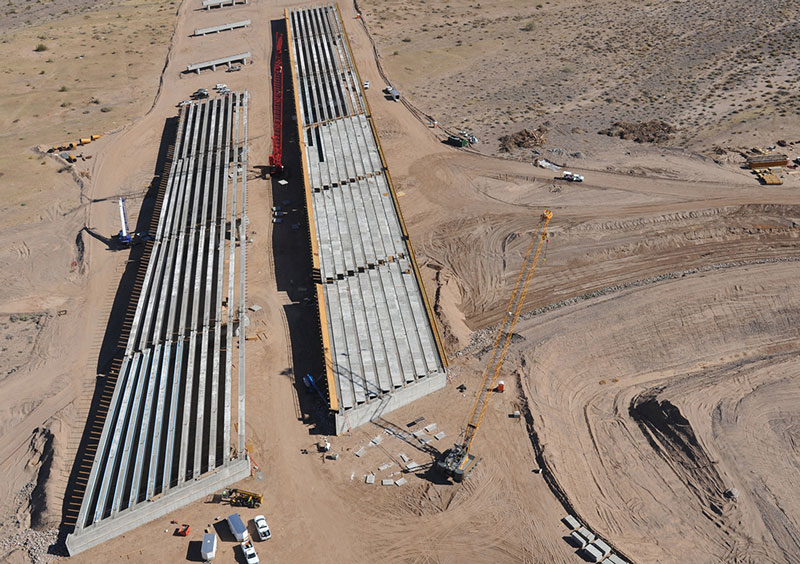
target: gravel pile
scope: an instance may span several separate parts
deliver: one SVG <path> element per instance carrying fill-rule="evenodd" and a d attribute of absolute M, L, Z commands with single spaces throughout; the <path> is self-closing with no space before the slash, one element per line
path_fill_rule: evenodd
<path fill-rule="evenodd" d="M 509 153 L 518 148 L 532 148 L 546 144 L 545 134 L 548 132 L 546 126 L 540 126 L 534 130 L 524 129 L 510 135 L 506 135 L 499 138 L 500 147 L 500 151 Z"/>
<path fill-rule="evenodd" d="M 13 552 L 21 549 L 27 553 L 30 559 L 33 564 L 45 564 L 61 558 L 58 555 L 49 553 L 49 548 L 55 544 L 58 538 L 58 528 L 54 528 L 42 531 L 38 531 L 30 529 L 18 529 L 9 535 L 3 534 L 0 540 L 0 559 Z"/>
<path fill-rule="evenodd" d="M 628 122 L 616 122 L 609 128 L 600 131 L 597 133 L 633 141 L 639 143 L 655 143 L 664 142 L 670 139 L 671 135 L 676 131 L 674 127 L 664 121 L 653 120 L 652 121 L 636 123 Z"/>

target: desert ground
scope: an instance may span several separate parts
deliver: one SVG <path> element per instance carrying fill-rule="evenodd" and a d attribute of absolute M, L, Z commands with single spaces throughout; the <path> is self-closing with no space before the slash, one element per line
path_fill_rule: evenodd
<path fill-rule="evenodd" d="M 558 519 L 571 511 L 632 562 L 800 563 L 800 448 L 797 375 L 800 179 L 787 168 L 781 186 L 762 186 L 742 165 L 748 150 L 785 141 L 790 159 L 798 154 L 797 25 L 794 2 L 573 2 L 372 0 L 340 5 L 361 77 L 373 83 L 367 95 L 451 362 L 452 381 L 445 389 L 340 437 L 330 437 L 337 461 L 313 453 L 324 426 L 318 405 L 304 396 L 293 376 L 316 345 L 313 328 L 297 326 L 301 282 L 285 272 L 308 251 L 304 237 L 269 221 L 274 201 L 302 198 L 302 177 L 293 169 L 284 188 L 263 177 L 271 140 L 270 22 L 282 18 L 284 7 L 304 4 L 261 0 L 223 10 L 199 11 L 200 1 L 9 2 L 0 18 L 0 49 L 8 93 L 0 103 L 0 327 L 3 336 L 0 363 L 0 562 L 46 562 L 64 557 L 59 533 L 69 477 L 96 386 L 108 370 L 109 346 L 119 321 L 114 305 L 129 255 L 108 242 L 119 229 L 115 197 L 127 196 L 132 224 L 153 181 L 164 124 L 193 90 L 219 82 L 250 91 L 248 302 L 259 304 L 247 346 L 247 441 L 258 472 L 241 486 L 265 493 L 261 511 L 269 520 L 274 539 L 256 546 L 263 561 L 443 563 L 458 562 L 581 562 Z M 398 476 L 404 454 L 425 467 L 463 431 L 491 343 L 542 209 L 554 211 L 547 242 L 503 374 L 507 391 L 495 396 L 474 447 L 483 462 L 462 485 L 444 484 L 423 469 L 401 487 L 366 485 L 364 475 Z M 77 562 L 198 560 L 197 541 L 229 511 L 209 498 L 69 559 Z M 253 52 L 253 62 L 238 73 L 180 74 L 186 64 L 223 55 L 229 50 Z M 675 130 L 656 144 L 599 134 L 618 123 L 653 121 L 667 123 Z M 419 417 L 448 435 L 426 447 L 388 435 Z M 72 166 L 44 150 L 92 134 L 102 134 Z M 501 152 L 499 137 L 540 127 L 546 143 Z M 554 182 L 554 172 L 531 165 L 542 156 L 586 176 L 582 184 Z M 247 18 L 254 26 L 206 38 L 189 37 L 194 28 Z M 462 151 L 444 144 L 445 130 L 474 132 L 481 143 Z M 389 101 L 379 92 L 386 82 L 399 89 L 408 105 Z M 217 562 L 242 561 L 224 536 Z M 189 539 L 172 537 L 172 520 L 193 523 Z"/>

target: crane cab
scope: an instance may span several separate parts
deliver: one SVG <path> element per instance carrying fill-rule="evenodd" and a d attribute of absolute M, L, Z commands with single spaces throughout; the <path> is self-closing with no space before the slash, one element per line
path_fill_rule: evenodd
<path fill-rule="evenodd" d="M 446 451 L 437 463 L 437 468 L 447 477 L 458 483 L 468 476 L 480 463 L 481 459 L 467 452 L 465 445 L 456 444 L 453 448 Z"/>

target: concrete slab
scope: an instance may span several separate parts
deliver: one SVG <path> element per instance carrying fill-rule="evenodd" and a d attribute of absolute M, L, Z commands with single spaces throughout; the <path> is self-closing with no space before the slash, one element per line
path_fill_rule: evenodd
<path fill-rule="evenodd" d="M 434 437 L 437 440 L 441 440 L 446 437 L 446 433 L 444 431 L 440 431 L 440 432 L 435 434 Z"/>
<path fill-rule="evenodd" d="M 596 537 L 594 534 L 585 527 L 581 527 L 575 531 L 585 539 L 587 543 L 594 541 Z"/>
<path fill-rule="evenodd" d="M 400 452 L 402 453 L 399 453 L 399 456 L 404 463 L 406 463 L 409 461 L 409 457 L 404 453 Z"/>
<path fill-rule="evenodd" d="M 375 475 L 373 474 L 368 474 L 367 476 L 366 474 L 365 480 L 366 484 L 374 484 L 375 482 Z"/>
<path fill-rule="evenodd" d="M 379 466 L 378 469 L 380 471 L 384 471 L 393 466 L 394 464 L 393 462 L 389 462 Z"/>
<path fill-rule="evenodd" d="M 359 457 L 363 456 L 366 452 L 366 448 L 364 447 L 362 447 L 354 453 L 355 455 L 355 456 Z"/>
<path fill-rule="evenodd" d="M 612 548 L 603 540 L 598 538 L 593 543 L 596 548 L 601 552 L 604 557 L 609 554 Z"/>
<path fill-rule="evenodd" d="M 600 563 L 604 556 L 594 545 L 590 544 L 583 548 L 584 557 L 588 558 L 590 562 Z"/>
<path fill-rule="evenodd" d="M 431 433 L 437 429 L 437 425 L 435 422 L 424 427 L 424 429 L 427 433 Z"/>
<path fill-rule="evenodd" d="M 400 479 L 395 481 L 395 485 L 398 486 L 402 486 L 407 483 L 407 479 L 405 478 L 400 478 Z"/>
<path fill-rule="evenodd" d="M 392 479 L 385 479 L 381 480 L 381 485 L 384 486 L 389 486 L 394 485 L 394 480 Z"/>

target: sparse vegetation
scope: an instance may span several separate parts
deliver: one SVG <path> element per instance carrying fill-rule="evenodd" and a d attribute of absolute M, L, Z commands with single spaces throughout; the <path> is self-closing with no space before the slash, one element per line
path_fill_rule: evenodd
<path fill-rule="evenodd" d="M 43 52 L 48 50 L 48 48 L 44 43 L 40 43 L 35 47 L 34 51 L 37 52 Z"/>

